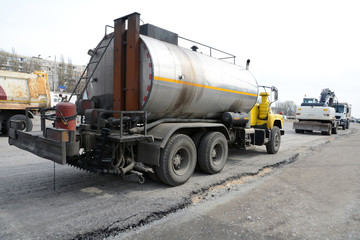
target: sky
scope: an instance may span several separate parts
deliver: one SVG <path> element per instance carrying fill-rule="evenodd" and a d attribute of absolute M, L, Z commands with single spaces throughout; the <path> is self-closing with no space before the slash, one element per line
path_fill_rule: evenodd
<path fill-rule="evenodd" d="M 172 1 L 154 0 L 150 1 L 136 0 L 131 1 L 117 0 L 64 0 L 60 1 L 38 0 L 0 0 L 0 49 L 10 52 L 14 49 L 18 55 L 35 56 L 41 55 L 42 58 L 59 59 L 62 54 L 66 62 L 70 57 L 72 64 L 85 65 L 89 62 L 88 49 L 94 48 L 104 35 L 106 25 L 113 25 L 113 20 L 137 11 L 143 23 L 149 23 L 179 34 L 181 36 L 236 55 L 236 63 L 244 67 L 247 59 L 251 59 L 250 70 L 257 80 L 259 85 L 275 86 L 279 89 L 279 101 L 293 101 L 299 105 L 304 96 L 318 98 L 322 89 L 327 88 L 335 92 L 338 101 L 352 103 L 352 115 L 360 119 L 360 102 L 357 97 L 360 92 L 360 1 L 354 0 L 335 1 L 331 0 L 242 0 Z"/>

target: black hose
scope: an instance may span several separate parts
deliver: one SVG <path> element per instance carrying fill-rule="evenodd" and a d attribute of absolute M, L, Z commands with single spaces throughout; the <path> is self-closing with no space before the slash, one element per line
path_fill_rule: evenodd
<path fill-rule="evenodd" d="M 49 120 L 56 121 L 54 120 L 60 119 L 67 127 L 68 125 L 68 120 L 72 120 L 76 119 L 77 115 L 78 114 L 76 114 L 72 116 L 64 117 L 61 111 L 60 110 L 53 107 L 51 108 L 45 108 L 41 110 L 40 109 L 40 114 L 41 118 L 43 118 Z M 60 113 L 60 117 L 56 117 L 56 114 L 48 114 L 50 115 L 44 114 L 48 111 L 56 111 Z"/>

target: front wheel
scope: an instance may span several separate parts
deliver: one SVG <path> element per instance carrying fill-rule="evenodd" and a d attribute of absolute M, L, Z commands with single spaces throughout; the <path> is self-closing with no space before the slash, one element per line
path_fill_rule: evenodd
<path fill-rule="evenodd" d="M 271 131 L 271 135 L 270 140 L 266 145 L 266 149 L 268 153 L 273 154 L 277 153 L 280 147 L 281 139 L 281 134 L 280 129 L 276 126 L 275 125 Z"/>
<path fill-rule="evenodd" d="M 228 153 L 228 145 L 227 141 L 225 137 L 222 133 L 218 132 L 208 132 L 202 139 L 200 143 L 198 154 L 198 161 L 200 169 L 204 172 L 210 174 L 214 174 L 219 172 L 223 169 L 227 159 Z"/>
<path fill-rule="evenodd" d="M 194 143 L 191 138 L 186 135 L 182 134 L 176 134 L 170 138 L 165 147 L 161 151 L 159 166 L 155 168 L 157 175 L 162 182 L 171 186 L 177 186 L 182 184 L 186 182 L 190 178 L 194 171 L 196 163 L 196 148 Z"/>

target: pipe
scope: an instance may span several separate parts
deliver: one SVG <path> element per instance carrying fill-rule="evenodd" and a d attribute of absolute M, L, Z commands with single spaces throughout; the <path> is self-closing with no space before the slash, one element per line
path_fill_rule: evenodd
<path fill-rule="evenodd" d="M 186 119 L 168 118 L 164 118 L 151 123 L 147 125 L 147 130 L 148 130 L 162 123 L 180 123 L 197 122 L 206 122 L 215 123 L 219 122 L 218 120 L 208 119 Z M 142 132 L 143 130 L 144 132 L 144 127 L 134 127 L 129 130 L 129 133 L 133 134 Z"/>
<path fill-rule="evenodd" d="M 251 59 L 247 59 L 246 66 L 246 70 L 249 70 L 250 60 Z"/>
<path fill-rule="evenodd" d="M 132 158 L 131 161 L 129 165 L 124 168 L 120 168 L 120 170 L 121 174 L 122 174 L 124 175 L 135 167 L 135 162 Z"/>

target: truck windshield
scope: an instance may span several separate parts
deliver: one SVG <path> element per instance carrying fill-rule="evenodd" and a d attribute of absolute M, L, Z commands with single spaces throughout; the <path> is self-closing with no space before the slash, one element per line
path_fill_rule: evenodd
<path fill-rule="evenodd" d="M 344 106 L 339 105 L 341 106 L 334 106 L 334 107 L 336 111 L 336 113 L 343 113 L 344 111 Z"/>
<path fill-rule="evenodd" d="M 318 103 L 318 100 L 313 98 L 304 98 L 303 101 L 303 103 Z"/>

